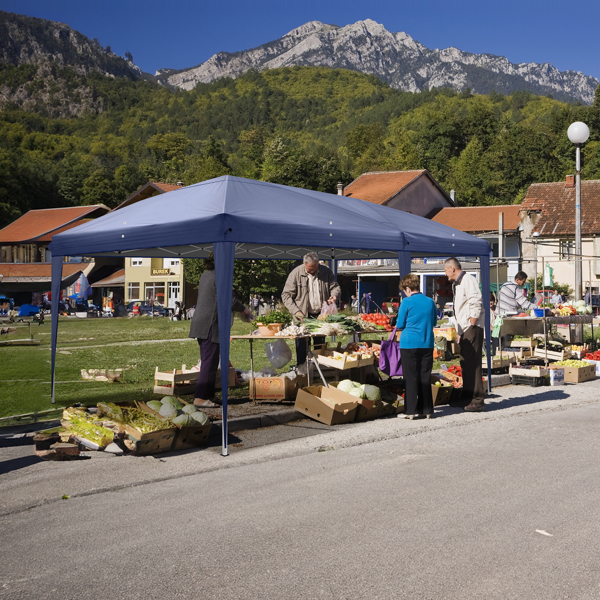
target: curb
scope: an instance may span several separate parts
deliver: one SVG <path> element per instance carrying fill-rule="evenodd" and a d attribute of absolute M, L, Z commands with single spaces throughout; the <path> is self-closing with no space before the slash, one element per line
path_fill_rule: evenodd
<path fill-rule="evenodd" d="M 249 429 L 254 429 L 278 425 L 300 420 L 305 418 L 303 414 L 292 408 L 267 413 L 240 417 L 228 420 L 228 433 Z M 222 433 L 222 421 L 214 421 L 212 431 L 209 439 L 215 437 L 221 437 Z"/>

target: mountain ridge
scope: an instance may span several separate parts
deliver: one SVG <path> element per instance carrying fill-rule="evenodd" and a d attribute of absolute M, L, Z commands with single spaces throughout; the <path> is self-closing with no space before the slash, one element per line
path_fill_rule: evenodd
<path fill-rule="evenodd" d="M 600 84 L 599 79 L 574 71 L 560 71 L 549 63 L 512 63 L 505 57 L 486 53 L 480 54 L 465 52 L 455 47 L 440 49 L 429 49 L 405 32 L 390 32 L 382 25 L 369 18 L 344 27 L 312 21 L 290 31 L 280 38 L 245 51 L 217 53 L 201 64 L 187 69 L 159 69 L 154 76 L 161 84 L 189 90 L 199 83 L 208 83 L 223 77 L 236 77 L 251 69 L 260 70 L 290 66 L 320 66 L 348 69 L 378 76 L 393 87 L 402 91 L 418 92 L 435 87 L 449 87 L 459 91 L 469 88 L 475 93 L 485 94 L 494 90 L 505 94 L 524 89 L 540 95 L 549 95 L 564 100 L 578 100 L 587 104 L 592 104 L 596 87 Z"/>

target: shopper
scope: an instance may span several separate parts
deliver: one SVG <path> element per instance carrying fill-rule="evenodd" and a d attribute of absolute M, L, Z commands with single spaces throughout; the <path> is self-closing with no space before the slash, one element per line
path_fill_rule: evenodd
<path fill-rule="evenodd" d="M 405 385 L 405 413 L 407 418 L 412 419 L 423 415 L 429 418 L 433 415 L 433 400 L 431 386 L 431 374 L 433 362 L 434 335 L 433 329 L 437 323 L 437 307 L 432 299 L 420 293 L 420 277 L 412 273 L 404 276 L 400 283 L 400 291 L 406 294 L 400 306 L 396 323 L 396 327 L 402 331 L 400 342 L 401 359 Z"/>
<path fill-rule="evenodd" d="M 513 282 L 507 282 L 501 286 L 498 299 L 497 314 L 501 315 L 514 314 L 524 312 L 536 308 L 537 305 L 528 301 L 522 288 L 526 281 L 528 276 L 525 272 L 519 271 L 515 276 Z"/>
<path fill-rule="evenodd" d="M 257 295 L 255 293 L 251 301 L 252 309 L 253 312 L 255 317 L 258 317 L 259 313 L 260 300 Z"/>
<path fill-rule="evenodd" d="M 453 257 L 446 260 L 444 264 L 445 273 L 449 280 L 453 282 L 453 307 L 456 323 L 457 332 L 459 336 L 460 360 L 463 382 L 461 401 L 465 411 L 472 412 L 481 412 L 484 408 L 484 389 L 482 381 L 482 353 L 484 334 L 484 311 L 482 297 L 476 278 L 463 271 L 460 262 Z"/>
<path fill-rule="evenodd" d="M 318 255 L 314 252 L 308 252 L 303 259 L 303 264 L 292 270 L 287 279 L 281 296 L 283 304 L 294 317 L 297 323 L 307 317 L 319 317 L 323 303 L 337 303 L 340 296 L 341 290 L 332 271 L 326 266 L 319 264 Z M 305 339 L 295 339 L 296 345 L 297 365 L 300 366 L 306 362 L 307 350 Z M 315 337 L 313 341 L 316 345 L 325 343 L 325 337 Z"/>
<path fill-rule="evenodd" d="M 216 281 L 213 257 L 204 260 L 204 271 L 201 276 L 199 282 L 196 308 L 191 321 L 189 337 L 198 339 L 201 363 L 195 393 L 194 405 L 201 407 L 215 407 L 221 404 L 215 400 L 216 378 L 220 357 L 219 331 Z M 244 314 L 245 318 L 251 319 L 250 310 L 234 298 L 232 300 L 232 310 Z M 232 323 L 224 325 L 230 329 Z M 223 366 L 227 369 L 228 365 Z"/>
<path fill-rule="evenodd" d="M 551 298 L 551 301 L 554 306 L 558 306 L 562 304 L 563 303 L 563 299 L 559 292 L 557 290 L 553 290 L 553 294 Z"/>

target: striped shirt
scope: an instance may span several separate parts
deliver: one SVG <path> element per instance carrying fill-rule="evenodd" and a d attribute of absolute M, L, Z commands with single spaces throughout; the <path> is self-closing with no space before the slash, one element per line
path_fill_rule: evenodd
<path fill-rule="evenodd" d="M 505 315 L 509 313 L 516 313 L 523 312 L 536 307 L 534 303 L 529 302 L 523 293 L 523 290 L 514 282 L 506 282 L 501 288 L 499 294 L 497 311 L 499 315 Z"/>

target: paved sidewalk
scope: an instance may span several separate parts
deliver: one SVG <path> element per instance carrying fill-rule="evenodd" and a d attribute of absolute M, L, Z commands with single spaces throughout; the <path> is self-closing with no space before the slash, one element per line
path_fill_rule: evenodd
<path fill-rule="evenodd" d="M 259 443 L 248 449 L 244 449 L 244 439 L 252 435 L 255 440 L 257 434 L 246 425 L 230 423 L 230 456 L 222 457 L 218 426 L 209 447 L 176 453 L 172 452 L 149 457 L 113 456 L 103 453 L 90 453 L 91 459 L 72 462 L 43 462 L 34 455 L 31 439 L 24 436 L 3 440 L 4 447 L 0 447 L 0 486 L 3 492 L 0 498 L 0 515 L 14 513 L 51 502 L 58 502 L 64 493 L 72 497 L 83 496 L 184 477 L 206 472 L 259 463 L 326 450 L 355 447 L 415 435 L 427 434 L 441 429 L 464 428 L 466 436 L 470 425 L 483 421 L 490 422 L 518 418 L 522 415 L 559 411 L 600 402 L 600 379 L 586 383 L 556 387 L 531 388 L 523 386 L 499 387 L 487 401 L 487 410 L 482 413 L 466 413 L 460 409 L 447 406 L 437 408 L 434 419 L 411 421 L 395 417 L 326 428 L 309 421 L 306 437 L 290 436 L 284 441 L 275 429 L 295 426 L 291 422 L 286 425 L 285 420 L 296 417 L 289 409 L 280 415 L 283 424 L 259 430 L 265 433 Z M 267 421 L 262 421 L 257 424 L 268 425 Z"/>

